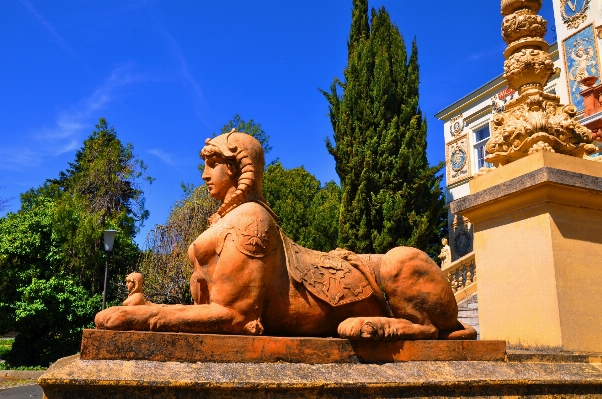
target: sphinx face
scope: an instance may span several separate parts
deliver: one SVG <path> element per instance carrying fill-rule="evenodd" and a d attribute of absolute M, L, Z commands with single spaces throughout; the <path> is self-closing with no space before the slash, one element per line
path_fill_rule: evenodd
<path fill-rule="evenodd" d="M 126 286 L 128 290 L 130 293 L 133 292 L 133 291 L 135 287 L 135 282 L 133 280 L 129 279 L 127 279 L 126 282 Z"/>
<path fill-rule="evenodd" d="M 202 177 L 208 187 L 210 196 L 222 202 L 227 198 L 228 198 L 236 191 L 237 181 L 235 175 L 224 158 L 217 156 L 210 156 L 205 161 L 205 168 Z"/>

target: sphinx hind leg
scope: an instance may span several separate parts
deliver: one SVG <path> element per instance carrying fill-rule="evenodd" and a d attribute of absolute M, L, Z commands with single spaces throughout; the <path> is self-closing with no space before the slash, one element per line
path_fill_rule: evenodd
<path fill-rule="evenodd" d="M 340 323 L 337 330 L 340 337 L 354 340 L 369 339 L 437 339 L 439 332 L 433 325 L 427 325 L 415 324 L 408 320 L 399 318 L 375 317 L 353 317 L 347 319 Z"/>
<path fill-rule="evenodd" d="M 440 331 L 455 331 L 462 326 L 458 325 L 457 316 L 458 312 L 456 300 L 448 280 L 437 265 L 433 262 L 427 254 L 417 249 L 408 247 L 396 247 L 383 256 L 379 269 L 380 285 L 387 296 L 388 303 L 395 318 L 408 320 L 412 323 L 427 326 L 431 325 Z"/>
<path fill-rule="evenodd" d="M 447 331 L 439 331 L 438 339 L 445 340 L 477 340 L 477 331 L 471 326 L 462 322 L 458 321 L 457 328 L 453 330 Z"/>
<path fill-rule="evenodd" d="M 457 304 L 448 281 L 439 268 L 426 253 L 414 248 L 406 247 L 397 247 L 383 255 L 377 268 L 377 280 L 382 290 L 386 295 L 389 308 L 395 318 L 379 317 L 355 317 L 344 320 L 338 327 L 339 336 L 351 339 L 405 339 L 409 340 L 428 339 L 438 339 L 441 330 L 445 332 L 440 339 L 461 339 L 465 333 L 455 332 L 465 328 L 457 322 Z"/>

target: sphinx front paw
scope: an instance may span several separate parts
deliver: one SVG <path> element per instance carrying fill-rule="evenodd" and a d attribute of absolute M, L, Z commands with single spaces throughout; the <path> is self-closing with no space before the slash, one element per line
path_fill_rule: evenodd
<path fill-rule="evenodd" d="M 429 324 L 425 325 L 416 324 L 404 319 L 400 319 L 380 317 L 361 317 L 359 318 L 350 318 L 343 321 L 338 328 L 338 332 L 340 337 L 352 340 L 368 339 L 372 340 L 385 339 L 389 340 L 404 339 L 412 340 L 421 339 L 437 339 L 438 331 L 435 327 Z"/>
<path fill-rule="evenodd" d="M 383 337 L 382 325 L 379 323 L 375 323 L 368 319 L 360 318 L 348 318 L 339 324 L 337 331 L 341 338 L 354 339 L 379 339 Z"/>

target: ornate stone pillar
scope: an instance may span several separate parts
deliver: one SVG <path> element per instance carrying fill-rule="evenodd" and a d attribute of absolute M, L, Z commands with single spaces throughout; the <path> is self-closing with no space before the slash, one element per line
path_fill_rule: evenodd
<path fill-rule="evenodd" d="M 487 160 L 495 165 L 469 182 L 471 194 L 452 202 L 450 211 L 467 217 L 473 224 L 475 261 L 479 268 L 478 296 L 481 339 L 502 339 L 515 347 L 550 348 L 571 351 L 602 352 L 602 306 L 602 269 L 599 265 L 602 258 L 602 164 L 585 158 L 597 148 L 592 143 L 591 132 L 575 120 L 576 108 L 571 105 L 561 105 L 557 96 L 544 93 L 543 89 L 553 69 L 546 42 L 542 39 L 546 28 L 546 20 L 535 14 L 541 6 L 541 0 L 502 0 L 503 37 L 508 44 L 505 54 L 505 78 L 511 88 L 518 90 L 520 96 L 508 103 L 505 111 L 494 116 L 492 136 L 487 145 Z"/>
<path fill-rule="evenodd" d="M 544 93 L 543 89 L 554 70 L 554 65 L 549 53 L 549 44 L 543 39 L 547 28 L 547 21 L 537 14 L 541 7 L 543 0 L 501 0 L 501 12 L 504 17 L 502 24 L 502 35 L 507 45 L 505 52 L 504 77 L 509 87 L 517 91 L 520 95 L 506 105 L 506 110 L 493 118 L 491 138 L 486 146 L 487 155 L 485 159 L 496 167 L 502 166 L 535 152 L 545 151 L 571 155 L 583 158 L 597 150 L 592 143 L 591 131 L 580 124 L 575 120 L 576 108 L 572 105 L 562 105 L 558 96 Z"/>

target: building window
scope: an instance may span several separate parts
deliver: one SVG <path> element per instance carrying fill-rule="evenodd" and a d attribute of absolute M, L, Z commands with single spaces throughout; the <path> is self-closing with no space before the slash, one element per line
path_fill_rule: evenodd
<path fill-rule="evenodd" d="M 544 89 L 544 92 L 548 94 L 556 95 L 556 86 L 555 84 L 553 85 L 548 87 Z"/>
<path fill-rule="evenodd" d="M 485 156 L 487 155 L 485 150 L 485 146 L 490 136 L 490 131 L 489 123 L 488 123 L 474 131 L 475 137 L 475 144 L 474 146 L 476 154 L 477 164 L 477 171 L 484 167 L 490 168 L 492 165 L 491 163 L 485 162 Z"/>

